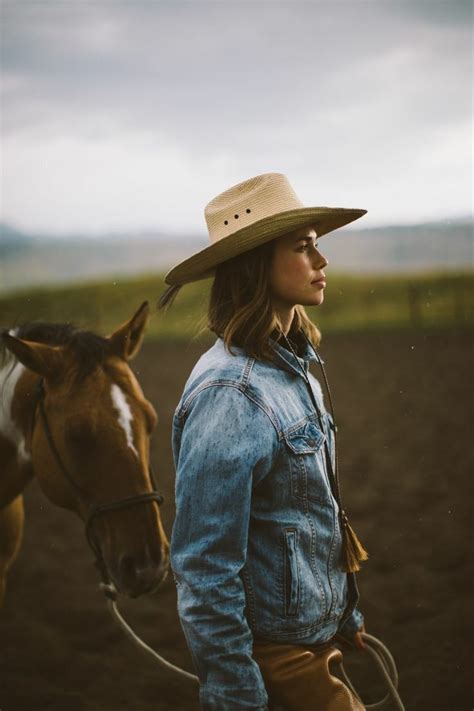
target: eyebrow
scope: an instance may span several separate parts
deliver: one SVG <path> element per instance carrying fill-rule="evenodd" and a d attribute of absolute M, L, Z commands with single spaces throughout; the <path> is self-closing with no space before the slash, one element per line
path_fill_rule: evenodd
<path fill-rule="evenodd" d="M 296 239 L 296 243 L 297 242 L 303 241 L 308 242 L 312 241 L 311 242 L 319 240 L 317 235 L 314 236 L 306 236 L 300 237 Z"/>

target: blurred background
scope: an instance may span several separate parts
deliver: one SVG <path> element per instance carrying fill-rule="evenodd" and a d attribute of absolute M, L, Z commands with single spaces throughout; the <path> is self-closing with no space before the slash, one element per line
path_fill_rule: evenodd
<path fill-rule="evenodd" d="M 128 318 L 145 298 L 155 307 L 167 268 L 208 244 L 203 208 L 217 193 L 255 174 L 285 172 L 304 204 L 366 208 L 364 219 L 321 240 L 320 247 L 329 260 L 326 303 L 311 314 L 323 331 L 323 349 L 338 407 L 347 495 L 373 558 L 360 584 L 370 632 L 380 633 L 396 653 L 407 710 L 454 711 L 473 707 L 465 617 L 470 611 L 465 581 L 469 567 L 466 491 L 472 472 L 472 210 L 472 4 L 470 0 L 330 0 L 297 1 L 1 0 L 2 42 L 0 284 L 0 327 L 12 327 L 30 319 L 69 321 L 104 334 Z M 109 626 L 96 592 L 79 522 L 50 506 L 33 485 L 29 490 L 24 551 L 12 572 L 9 595 L 0 623 L 7 644 L 0 652 L 0 705 L 3 711 L 37 708 L 81 710 L 130 708 L 130 698 L 116 680 L 142 661 Z M 205 319 L 209 281 L 185 287 L 168 313 L 153 313 L 136 372 L 162 418 L 155 449 L 168 495 L 167 532 L 173 521 L 173 469 L 169 441 L 170 419 L 191 366 L 210 340 L 197 334 Z M 143 603 L 149 636 L 177 662 L 191 665 L 174 611 L 174 593 L 171 582 L 159 612 L 157 599 Z M 197 708 L 194 695 L 148 666 L 132 697 L 141 709 Z M 52 594 L 50 576 L 60 575 L 66 555 L 74 559 L 75 592 Z M 97 638 L 84 643 L 84 608 L 93 616 Z M 115 644 L 105 676 L 86 685 L 110 651 Z M 31 673 L 29 693 L 21 683 Z M 45 643 L 50 651 L 39 663 Z"/>
<path fill-rule="evenodd" d="M 472 269 L 472 10 L 471 0 L 292 2 L 134 2 L 2 0 L 2 205 L 0 255 L 0 294 L 4 325 L 27 318 L 60 317 L 58 302 L 65 307 L 65 316 L 101 328 L 112 306 L 140 297 L 136 278 L 151 277 L 142 291 L 153 300 L 160 291 L 159 274 L 208 242 L 202 208 L 216 194 L 247 177 L 265 172 L 285 172 L 305 204 L 366 208 L 367 215 L 351 227 L 336 232 L 321 245 L 330 263 L 327 306 L 317 315 L 325 329 L 362 324 L 464 322 L 468 317 L 468 291 L 462 273 Z M 167 322 L 162 334 L 189 336 L 186 325 Z M 10 306 L 10 294 L 21 293 L 22 300 Z M 46 298 L 58 284 L 61 297 Z M 184 307 L 197 304 L 194 290 Z M 25 301 L 26 292 L 34 287 L 34 297 Z"/>

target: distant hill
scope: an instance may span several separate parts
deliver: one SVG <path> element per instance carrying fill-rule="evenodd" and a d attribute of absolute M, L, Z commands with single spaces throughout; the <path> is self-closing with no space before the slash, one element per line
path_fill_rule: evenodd
<path fill-rule="evenodd" d="M 161 272 L 207 244 L 205 235 L 181 236 L 151 232 L 122 235 L 105 235 L 95 238 L 76 236 L 54 237 L 22 233 L 10 225 L 0 223 L 0 291 L 4 291 L 63 282 L 95 279 L 103 276 L 134 275 L 155 270 Z M 321 239 L 321 247 L 334 270 L 359 274 L 377 272 L 400 272 L 441 269 L 472 269 L 474 265 L 472 221 L 466 217 L 424 224 L 392 226 L 367 229 L 341 229 Z"/>
<path fill-rule="evenodd" d="M 206 246 L 203 237 L 178 238 L 171 235 L 148 233 L 141 233 L 133 235 L 106 235 L 99 237 L 89 237 L 73 236 L 55 237 L 24 234 L 5 224 L 0 224 L 0 292 L 19 288 L 24 289 L 32 286 L 95 279 L 103 276 L 124 275 L 136 275 L 146 271 L 165 271 L 168 267 L 184 258 L 196 249 Z"/>
<path fill-rule="evenodd" d="M 34 237 L 26 235 L 10 226 L 2 223 L 0 223 L 0 260 L 7 259 L 12 253 L 16 253 L 30 247 L 34 241 Z"/>
<path fill-rule="evenodd" d="M 321 244 L 332 266 L 338 270 L 360 273 L 381 272 L 404 272 L 408 271 L 474 269 L 473 230 L 473 221 L 466 217 L 423 224 L 391 226 L 358 230 L 339 230 L 330 235 L 328 240 L 322 237 Z"/>

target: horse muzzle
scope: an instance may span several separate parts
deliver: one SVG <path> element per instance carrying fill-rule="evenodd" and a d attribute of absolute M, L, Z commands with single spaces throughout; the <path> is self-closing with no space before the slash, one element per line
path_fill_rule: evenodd
<path fill-rule="evenodd" d="M 118 592 L 133 598 L 152 593 L 163 583 L 167 576 L 169 568 L 169 560 L 167 552 L 161 551 L 160 557 L 157 561 L 154 557 L 149 556 L 145 557 L 139 557 L 124 553 L 115 561 L 108 564 L 105 560 L 108 575 L 114 584 Z"/>

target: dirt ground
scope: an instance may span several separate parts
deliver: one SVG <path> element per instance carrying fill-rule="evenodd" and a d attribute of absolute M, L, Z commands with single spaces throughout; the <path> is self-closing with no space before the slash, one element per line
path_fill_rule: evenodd
<path fill-rule="evenodd" d="M 391 649 L 399 667 L 401 695 L 408 711 L 470 711 L 474 705 L 472 686 L 472 570 L 470 564 L 472 541 L 468 534 L 468 510 L 472 489 L 472 339 L 465 333 L 422 334 L 421 332 L 328 335 L 321 347 L 334 397 L 339 428 L 340 469 L 345 501 L 357 531 L 371 554 L 358 582 L 368 631 L 380 636 Z M 152 711 L 199 709 L 195 688 L 159 668 L 132 646 L 110 617 L 98 585 L 81 522 L 48 502 L 34 482 L 26 492 L 27 521 L 23 549 L 10 575 L 5 606 L 0 612 L 0 710 L 7 711 Z M 169 535 L 173 519 L 173 471 L 170 443 L 171 417 L 186 378 L 203 345 L 195 344 L 184 346 L 146 344 L 134 365 L 145 391 L 159 412 L 161 422 L 153 444 L 154 464 L 166 500 L 161 512 Z M 123 613 L 147 641 L 171 661 L 192 670 L 176 614 L 174 584 L 170 578 L 155 596 L 119 603 Z M 365 665 L 355 671 L 366 701 L 375 700 L 372 676 Z"/>

